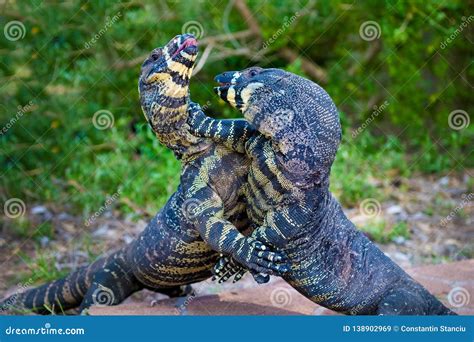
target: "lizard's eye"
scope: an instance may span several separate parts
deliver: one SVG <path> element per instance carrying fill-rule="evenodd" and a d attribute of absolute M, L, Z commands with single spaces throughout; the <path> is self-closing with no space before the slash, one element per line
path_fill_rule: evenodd
<path fill-rule="evenodd" d="M 250 70 L 249 73 L 250 77 L 253 77 L 257 75 L 258 74 L 257 70 Z"/>
<path fill-rule="evenodd" d="M 156 51 L 151 54 L 151 58 L 156 61 L 157 60 L 161 57 L 161 51 L 158 50 Z"/>

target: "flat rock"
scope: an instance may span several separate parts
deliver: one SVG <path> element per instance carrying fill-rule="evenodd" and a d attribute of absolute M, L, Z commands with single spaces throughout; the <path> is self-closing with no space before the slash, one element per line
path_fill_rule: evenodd
<path fill-rule="evenodd" d="M 281 279 L 276 279 L 265 285 L 258 285 L 248 276 L 243 285 L 231 284 L 222 286 L 223 291 L 215 294 L 200 294 L 184 298 L 164 299 L 154 301 L 152 306 L 151 301 L 129 301 L 117 306 L 94 306 L 88 312 L 92 315 L 332 315 L 337 314 L 312 302 L 301 295 Z M 474 315 L 474 259 L 451 263 L 425 266 L 407 269 L 407 272 L 423 285 L 446 305 L 459 314 Z M 212 283 L 208 281 L 197 285 L 202 288 L 208 284 L 212 287 Z"/>

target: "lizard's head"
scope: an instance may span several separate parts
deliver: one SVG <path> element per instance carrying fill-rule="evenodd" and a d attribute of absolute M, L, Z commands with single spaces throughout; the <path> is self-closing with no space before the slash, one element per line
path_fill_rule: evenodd
<path fill-rule="evenodd" d="M 198 139 L 190 134 L 186 123 L 189 100 L 189 85 L 190 79 L 198 52 L 196 39 L 190 34 L 183 34 L 175 37 L 164 46 L 154 49 L 142 64 L 138 87 L 142 109 L 147 120 L 161 142 L 173 150 L 179 155 L 188 147 L 196 143 Z"/>
<path fill-rule="evenodd" d="M 302 183 L 313 182 L 322 184 L 328 181 L 329 172 L 337 151 L 341 137 L 341 130 L 337 108 L 327 93 L 318 85 L 304 78 L 280 69 L 268 69 L 253 67 L 240 71 L 227 72 L 219 75 L 214 79 L 220 84 L 215 90 L 222 99 L 241 111 L 246 119 L 262 134 L 271 141 L 287 171 Z"/>

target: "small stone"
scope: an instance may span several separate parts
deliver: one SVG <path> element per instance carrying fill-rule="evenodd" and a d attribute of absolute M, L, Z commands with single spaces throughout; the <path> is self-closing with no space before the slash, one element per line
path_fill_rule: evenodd
<path fill-rule="evenodd" d="M 109 231 L 109 229 L 108 225 L 101 225 L 99 228 L 92 233 L 92 236 L 97 237 L 103 237 L 108 235 Z"/>
<path fill-rule="evenodd" d="M 61 213 L 56 217 L 60 220 L 63 221 L 69 220 L 72 220 L 72 216 L 64 212 L 63 212 Z"/>
<path fill-rule="evenodd" d="M 39 205 L 33 207 L 30 212 L 34 215 L 40 216 L 43 221 L 47 221 L 52 219 L 53 216 L 51 212 L 44 206 Z"/>
<path fill-rule="evenodd" d="M 45 206 L 37 205 L 39 206 L 35 206 L 31 209 L 31 213 L 34 215 L 38 215 L 43 214 L 49 211 L 48 210 Z"/>
<path fill-rule="evenodd" d="M 406 239 L 402 236 L 395 236 L 397 237 L 393 238 L 393 242 L 399 245 L 403 245 L 406 241 Z"/>
<path fill-rule="evenodd" d="M 411 216 L 411 219 L 415 221 L 416 219 L 416 221 L 421 220 L 425 220 L 427 217 L 427 215 L 422 212 L 417 212 Z"/>
<path fill-rule="evenodd" d="M 450 177 L 446 176 L 438 180 L 438 184 L 441 186 L 445 187 L 445 186 L 449 185 L 449 178 Z"/>
<path fill-rule="evenodd" d="M 127 234 L 126 233 L 123 237 L 122 235 L 122 239 L 125 243 L 126 244 L 130 244 L 134 239 L 133 237 Z"/>
<path fill-rule="evenodd" d="M 392 205 L 386 209 L 386 212 L 391 215 L 397 215 L 403 212 L 404 211 L 402 207 L 398 205 Z"/>
<path fill-rule="evenodd" d="M 50 239 L 46 236 L 42 236 L 39 241 L 42 248 L 44 248 L 49 245 L 50 241 Z"/>
<path fill-rule="evenodd" d="M 400 252 L 395 252 L 393 255 L 394 258 L 400 261 L 409 261 L 409 257 L 405 254 Z"/>

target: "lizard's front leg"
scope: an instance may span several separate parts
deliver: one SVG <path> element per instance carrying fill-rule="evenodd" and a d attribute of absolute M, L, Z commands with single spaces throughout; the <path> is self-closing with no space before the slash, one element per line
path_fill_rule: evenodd
<path fill-rule="evenodd" d="M 252 232 L 251 236 L 269 246 L 281 249 L 287 247 L 288 242 L 292 240 L 299 235 L 303 235 L 306 224 L 310 221 L 312 215 L 310 210 L 299 203 L 295 203 L 290 205 L 281 205 L 267 212 L 264 221 L 263 225 L 259 227 Z"/>
<path fill-rule="evenodd" d="M 271 274 L 280 274 L 289 270 L 286 255 L 281 252 L 273 252 L 263 243 L 251 237 L 247 237 L 240 233 L 237 228 L 223 217 L 224 211 L 224 205 L 218 194 L 214 192 L 211 188 L 206 186 L 201 188 L 187 187 L 192 190 L 188 191 L 186 201 L 193 201 L 195 205 L 191 215 L 188 214 L 189 219 L 197 228 L 202 238 L 215 250 L 224 254 L 232 256 L 237 262 L 245 267 L 259 272 Z"/>
<path fill-rule="evenodd" d="M 247 140 L 256 134 L 255 129 L 244 119 L 216 119 L 206 116 L 199 105 L 195 103 L 191 103 L 188 109 L 188 123 L 192 134 L 200 137 L 209 138 L 215 142 L 223 145 L 239 153 L 244 153 Z"/>

